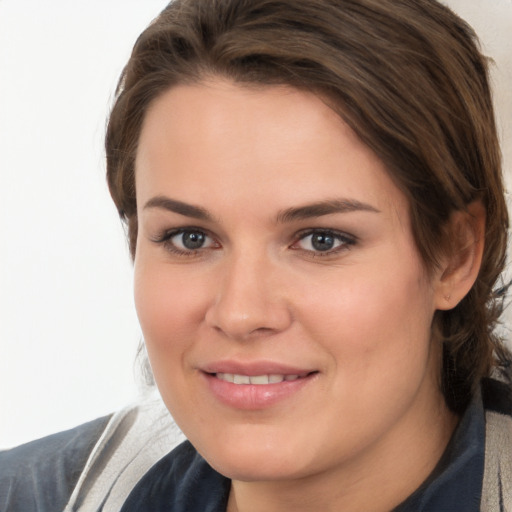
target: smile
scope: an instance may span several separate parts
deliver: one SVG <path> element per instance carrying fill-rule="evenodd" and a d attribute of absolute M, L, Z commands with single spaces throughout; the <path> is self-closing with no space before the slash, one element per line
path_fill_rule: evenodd
<path fill-rule="evenodd" d="M 244 411 L 253 411 L 265 409 L 293 400 L 293 396 L 299 396 L 304 388 L 309 386 L 319 378 L 319 371 L 302 371 L 297 368 L 291 371 L 281 366 L 281 368 L 272 368 L 273 372 L 266 373 L 263 369 L 252 368 L 252 372 L 247 368 L 243 368 L 243 373 L 237 373 L 232 368 L 223 368 L 224 371 L 201 371 L 202 378 L 210 395 L 228 407 Z M 218 366 L 230 366 L 228 363 Z"/>
<path fill-rule="evenodd" d="M 298 379 L 301 377 L 297 374 L 289 375 L 277 374 L 255 375 L 253 376 L 227 373 L 215 373 L 216 377 L 219 379 L 230 383 L 246 385 L 250 384 L 255 385 L 260 385 L 277 384 L 286 381 L 293 381 Z"/>

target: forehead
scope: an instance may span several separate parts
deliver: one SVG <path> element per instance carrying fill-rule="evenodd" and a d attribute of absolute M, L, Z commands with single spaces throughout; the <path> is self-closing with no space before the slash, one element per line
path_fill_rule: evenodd
<path fill-rule="evenodd" d="M 405 198 L 392 182 L 382 162 L 354 133 L 346 123 L 319 96 L 284 86 L 248 87 L 219 80 L 205 83 L 173 87 L 154 101 L 147 113 L 140 136 L 136 162 L 136 181 L 138 198 L 165 193 L 182 196 L 178 199 L 209 203 L 215 198 L 233 202 L 238 198 L 245 202 L 249 198 L 265 200 L 268 206 L 270 197 L 278 208 L 298 202 L 313 202 L 328 196 L 345 196 L 357 201 L 375 203 L 378 209 L 394 207 L 400 209 L 405 208 Z"/>

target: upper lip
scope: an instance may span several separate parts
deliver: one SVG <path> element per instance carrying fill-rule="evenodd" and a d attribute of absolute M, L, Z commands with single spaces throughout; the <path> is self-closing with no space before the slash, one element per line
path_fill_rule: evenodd
<path fill-rule="evenodd" d="M 264 375 L 294 375 L 305 376 L 317 370 L 312 369 L 302 368 L 285 364 L 267 361 L 259 361 L 243 362 L 231 360 L 219 360 L 200 367 L 203 372 L 212 374 L 219 373 L 224 373 L 251 376 Z"/>

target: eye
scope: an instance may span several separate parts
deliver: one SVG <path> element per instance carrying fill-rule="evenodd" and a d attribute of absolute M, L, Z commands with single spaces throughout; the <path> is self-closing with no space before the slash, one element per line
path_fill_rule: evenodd
<path fill-rule="evenodd" d="M 159 244 L 163 244 L 166 249 L 179 255 L 192 255 L 203 249 L 218 248 L 219 244 L 210 236 L 205 232 L 199 229 L 193 228 L 182 228 L 175 230 L 167 231 L 153 241 Z"/>
<path fill-rule="evenodd" d="M 199 231 L 195 231 L 189 230 L 190 231 L 185 231 L 175 234 L 169 238 L 169 241 L 177 248 L 181 250 L 197 250 L 209 245 L 208 244 L 213 241 L 203 232 Z"/>
<path fill-rule="evenodd" d="M 331 254 L 347 248 L 351 245 L 354 245 L 356 241 L 355 238 L 347 234 L 330 230 L 323 230 L 317 229 L 315 230 L 310 230 L 301 234 L 299 240 L 292 245 L 291 249 L 298 249 L 310 252 Z"/>

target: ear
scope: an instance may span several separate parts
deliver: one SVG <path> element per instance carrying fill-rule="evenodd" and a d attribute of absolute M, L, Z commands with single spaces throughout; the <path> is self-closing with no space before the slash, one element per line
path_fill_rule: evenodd
<path fill-rule="evenodd" d="M 477 278 L 480 269 L 484 247 L 485 231 L 485 210 L 481 201 L 474 201 L 468 205 L 466 211 L 457 211 L 452 214 L 447 227 L 448 245 L 445 256 L 438 274 L 438 279 L 436 285 L 436 309 L 443 310 L 453 309 L 466 295 L 471 289 Z"/>

